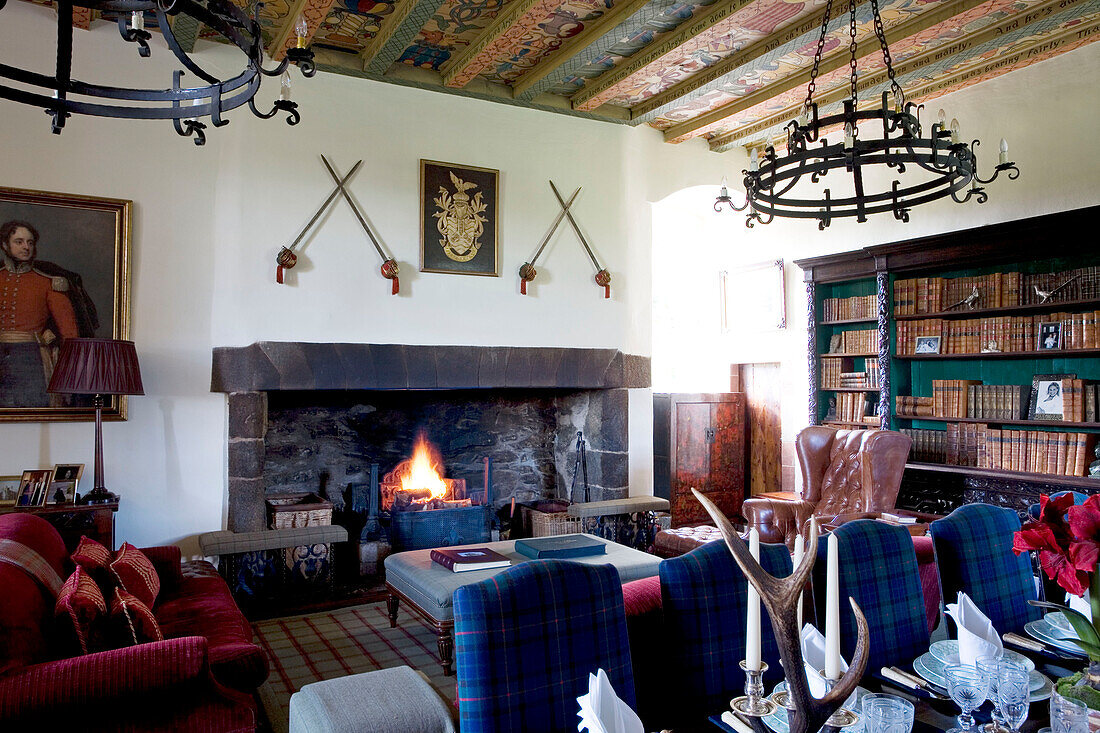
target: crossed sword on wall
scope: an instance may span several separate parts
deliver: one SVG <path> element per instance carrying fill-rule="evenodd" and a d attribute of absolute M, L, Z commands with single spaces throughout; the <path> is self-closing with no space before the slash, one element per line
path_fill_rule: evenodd
<path fill-rule="evenodd" d="M 382 260 L 380 272 L 383 277 L 392 281 L 391 295 L 399 294 L 399 267 L 397 261 L 386 253 L 346 188 L 347 184 L 356 173 L 363 161 L 359 159 L 343 179 L 339 176 L 326 158 L 322 154 L 321 159 L 336 186 L 298 235 L 292 244 L 281 249 L 277 256 L 276 282 L 280 284 L 284 283 L 284 271 L 294 267 L 297 262 L 297 256 L 294 251 L 338 195 L 342 194 Z"/>
<path fill-rule="evenodd" d="M 534 256 L 520 267 L 519 274 L 521 281 L 521 295 L 527 295 L 527 282 L 534 280 L 537 274 L 534 264 L 549 242 L 563 218 L 567 218 L 590 259 L 597 271 L 594 278 L 597 285 L 604 288 L 605 298 L 610 298 L 611 273 L 600 265 L 587 241 L 571 213 L 570 208 L 582 189 L 578 187 L 567 202 L 563 199 L 552 180 L 548 182 L 561 208 L 550 228 L 542 240 Z"/>

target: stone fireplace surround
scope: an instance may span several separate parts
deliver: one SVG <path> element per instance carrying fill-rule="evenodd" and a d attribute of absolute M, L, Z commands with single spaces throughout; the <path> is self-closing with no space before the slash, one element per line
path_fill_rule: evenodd
<path fill-rule="evenodd" d="M 228 529 L 239 533 L 266 528 L 265 501 L 269 483 L 266 471 L 269 393 L 338 392 L 425 390 L 459 394 L 458 390 L 505 391 L 511 400 L 529 390 L 533 399 L 543 400 L 550 389 L 582 398 L 561 400 L 568 411 L 583 403 L 584 415 L 565 415 L 586 431 L 590 474 L 600 477 L 601 491 L 592 499 L 625 498 L 628 490 L 628 402 L 626 389 L 650 387 L 650 359 L 613 349 L 537 347 L 420 346 L 394 344 L 259 342 L 243 347 L 217 347 L 213 350 L 211 390 L 228 395 Z"/>

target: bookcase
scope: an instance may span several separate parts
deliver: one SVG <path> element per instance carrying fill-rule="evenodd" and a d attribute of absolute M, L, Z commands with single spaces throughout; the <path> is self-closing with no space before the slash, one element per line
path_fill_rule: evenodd
<path fill-rule="evenodd" d="M 899 499 L 899 507 L 944 514 L 963 502 L 984 501 L 1023 510 L 1042 493 L 1070 489 L 1092 493 L 1100 490 L 1100 479 L 1087 476 L 1100 431 L 1100 405 L 1096 404 L 1100 375 L 1100 249 L 1089 232 L 1100 206 L 866 248 L 846 253 L 795 261 L 804 270 L 807 295 L 810 423 L 850 428 L 879 427 L 904 431 L 914 440 Z"/>

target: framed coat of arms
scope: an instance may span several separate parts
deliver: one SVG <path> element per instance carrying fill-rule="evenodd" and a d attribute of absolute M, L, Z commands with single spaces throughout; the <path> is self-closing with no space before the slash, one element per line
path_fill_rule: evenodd
<path fill-rule="evenodd" d="M 421 272 L 499 276 L 498 225 L 499 195 L 499 170 L 444 163 L 421 159 L 420 164 L 421 228 Z"/>

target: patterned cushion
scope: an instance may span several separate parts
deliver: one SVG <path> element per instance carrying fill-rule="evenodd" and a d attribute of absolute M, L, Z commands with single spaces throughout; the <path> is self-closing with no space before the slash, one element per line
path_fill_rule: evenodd
<path fill-rule="evenodd" d="M 140 550 L 128 543 L 123 543 L 109 567 L 112 577 L 121 587 L 139 599 L 148 607 L 152 607 L 160 589 L 160 582 L 153 564 Z"/>
<path fill-rule="evenodd" d="M 163 635 L 155 617 L 149 607 L 133 595 L 121 588 L 115 588 L 110 610 L 110 620 L 116 631 L 115 637 L 119 646 L 133 645 L 153 641 L 163 641 Z"/>
<path fill-rule="evenodd" d="M 461 587 L 454 594 L 458 698 L 462 733 L 559 732 L 577 728 L 577 697 L 588 692 L 588 675 L 604 668 L 618 695 L 633 708 L 635 698 L 622 589 L 617 570 L 611 565 L 589 565 L 563 560 L 540 560 L 520 564 L 486 580 Z"/>
<path fill-rule="evenodd" d="M 924 607 L 924 600 L 912 539 L 907 528 L 873 520 L 858 520 L 843 524 L 835 530 L 839 548 L 839 577 L 841 604 L 841 648 L 845 659 L 850 661 L 855 648 L 857 633 L 854 615 L 845 599 L 852 597 L 866 616 L 870 634 L 870 651 L 869 672 L 877 672 L 882 666 L 905 665 L 928 650 L 930 641 Z M 827 556 L 827 540 L 822 536 L 813 575 L 818 618 L 825 619 Z"/>
<path fill-rule="evenodd" d="M 1018 514 L 1010 510 L 985 504 L 971 504 L 959 508 L 945 518 L 931 523 L 930 528 L 934 543 L 944 602 L 955 602 L 959 591 L 965 592 L 988 617 L 998 633 L 1021 632 L 1025 623 L 1041 616 L 1041 609 L 1028 605 L 1027 600 L 1038 598 L 1029 553 L 1016 556 L 1012 549 L 1014 533 L 1022 527 Z"/>
<path fill-rule="evenodd" d="M 87 571 L 94 577 L 99 579 L 107 575 L 109 566 L 113 559 L 112 551 L 100 543 L 86 536 L 82 536 L 76 549 L 71 556 L 72 562 Z"/>
<path fill-rule="evenodd" d="M 107 612 L 105 600 L 99 587 L 87 571 L 78 565 L 72 574 L 62 586 L 55 605 L 54 614 L 57 620 L 59 636 L 66 642 L 75 638 L 76 643 L 68 651 L 73 654 L 79 653 L 86 654 L 91 650 L 98 650 L 101 631 L 100 626 Z"/>
<path fill-rule="evenodd" d="M 738 664 L 745 656 L 745 608 L 748 583 L 724 542 L 711 542 L 680 557 L 663 561 L 659 569 L 669 658 L 666 679 L 672 687 L 667 690 L 667 699 L 676 701 L 674 708 L 684 718 L 660 723 L 676 726 L 682 722 L 702 723 L 704 717 L 727 708 L 731 693 L 743 690 L 745 676 Z M 769 666 L 768 681 L 778 681 L 783 675 L 767 609 L 761 608 L 762 658 Z M 761 545 L 761 564 L 769 573 L 784 578 L 792 572 L 791 558 L 783 544 Z"/>

